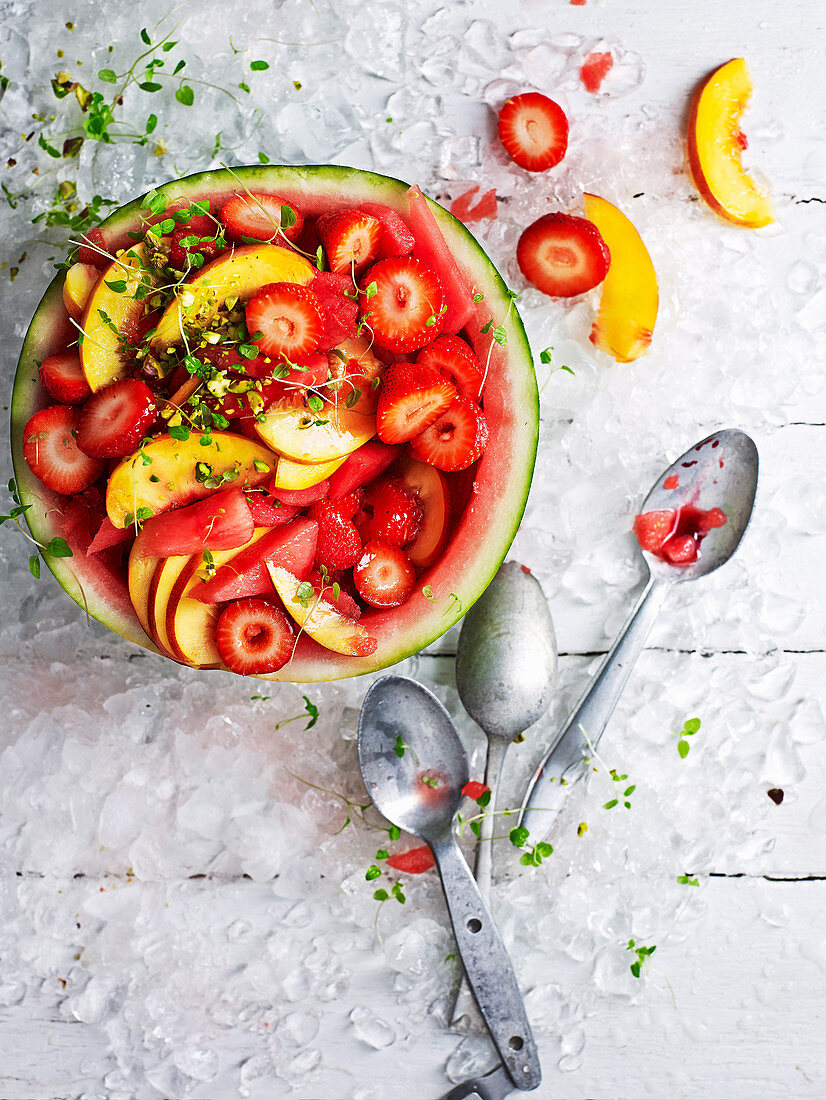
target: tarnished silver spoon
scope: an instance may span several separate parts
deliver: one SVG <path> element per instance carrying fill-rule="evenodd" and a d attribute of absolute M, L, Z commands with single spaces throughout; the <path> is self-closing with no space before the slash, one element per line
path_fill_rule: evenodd
<path fill-rule="evenodd" d="M 377 809 L 392 823 L 425 841 L 432 849 L 441 879 L 458 950 L 482 1015 L 508 1075 L 518 1088 L 530 1090 L 539 1086 L 541 1075 L 538 1056 L 510 959 L 454 836 L 453 827 L 469 774 L 467 756 L 449 714 L 432 693 L 414 681 L 396 675 L 378 679 L 366 694 L 360 716 L 358 736 L 359 761 L 366 788 Z M 399 737 L 404 748 L 401 756 L 396 752 Z"/>
<path fill-rule="evenodd" d="M 487 813 L 481 818 L 475 864 L 475 875 L 480 894 L 490 905 L 494 811 L 507 747 L 542 716 L 550 705 L 557 664 L 557 647 L 550 613 L 542 588 L 530 571 L 515 561 L 503 564 L 485 592 L 464 617 L 457 650 L 456 679 L 459 695 L 466 710 L 487 735 L 485 782 L 492 791 Z M 478 1012 L 466 981 L 462 981 L 451 1009 L 451 1026 L 464 1030 L 478 1025 Z"/>
<path fill-rule="evenodd" d="M 703 539 L 696 562 L 683 565 L 672 564 L 651 553 L 643 552 L 651 574 L 635 608 L 567 722 L 551 744 L 532 779 L 523 806 L 520 824 L 528 829 L 533 844 L 546 836 L 563 804 L 566 789 L 582 770 L 584 756 L 598 743 L 664 601 L 674 584 L 705 576 L 726 563 L 738 547 L 751 516 L 758 479 L 758 456 L 756 446 L 749 436 L 734 428 L 713 433 L 677 459 L 657 480 L 642 505 L 641 513 L 720 508 L 725 514 L 725 523 L 712 529 Z"/>

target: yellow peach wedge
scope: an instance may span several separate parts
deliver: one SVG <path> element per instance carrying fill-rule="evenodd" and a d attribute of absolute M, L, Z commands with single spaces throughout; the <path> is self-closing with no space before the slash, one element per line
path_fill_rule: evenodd
<path fill-rule="evenodd" d="M 261 419 L 254 422 L 255 431 L 271 450 L 295 462 L 308 464 L 327 463 L 345 457 L 373 437 L 376 432 L 375 413 L 366 414 L 347 408 L 345 404 L 324 403 L 316 396 L 317 409 L 298 398 L 290 396 L 279 400 L 268 407 Z"/>
<path fill-rule="evenodd" d="M 616 207 L 599 196 L 584 194 L 584 214 L 598 229 L 610 251 L 611 261 L 608 273 L 602 285 L 600 304 L 590 337 L 596 347 L 620 362 L 629 362 L 645 354 L 650 345 L 658 310 L 658 287 L 655 271 L 648 252 L 638 232 L 626 216 Z"/>
<path fill-rule="evenodd" d="M 325 648 L 344 655 L 366 656 L 375 651 L 376 641 L 358 621 L 348 618 L 336 609 L 333 604 L 320 599 L 317 592 L 304 597 L 301 590 L 304 586 L 299 580 L 285 569 L 267 562 L 267 567 L 276 590 L 286 609 L 304 632 Z"/>
<path fill-rule="evenodd" d="M 143 293 L 154 286 L 154 274 L 144 267 L 144 245 L 139 243 L 120 253 L 98 280 L 88 297 L 82 322 L 82 336 L 80 344 L 81 365 L 87 381 L 93 392 L 125 376 L 126 363 L 121 350 L 123 341 L 136 336 L 138 324 L 144 313 L 144 301 L 137 296 L 140 287 Z"/>
<path fill-rule="evenodd" d="M 332 461 L 311 464 L 296 462 L 280 456 L 272 486 L 276 489 L 295 491 L 311 487 L 331 476 L 346 460 L 346 456 Z"/>
<path fill-rule="evenodd" d="M 66 273 L 62 294 L 67 311 L 72 319 L 79 322 L 83 315 L 89 298 L 101 275 L 100 271 L 94 266 L 77 262 L 72 265 Z"/>
<path fill-rule="evenodd" d="M 688 159 L 695 184 L 702 198 L 719 216 L 739 226 L 757 229 L 775 220 L 771 201 L 742 165 L 742 155 L 747 143 L 740 127 L 741 118 L 750 98 L 752 86 L 745 60 L 738 58 L 731 60 L 719 68 L 706 79 L 694 97 L 688 125 Z"/>

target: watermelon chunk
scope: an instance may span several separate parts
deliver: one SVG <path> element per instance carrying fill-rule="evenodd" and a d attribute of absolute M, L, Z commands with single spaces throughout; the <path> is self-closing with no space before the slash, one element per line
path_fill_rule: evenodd
<path fill-rule="evenodd" d="M 347 295 L 354 292 L 353 281 L 350 275 L 337 274 L 332 272 L 317 272 L 310 285 L 321 305 L 325 323 L 318 347 L 326 351 L 337 346 L 345 340 L 355 336 L 357 328 L 358 302 Z"/>
<path fill-rule="evenodd" d="M 272 527 L 281 526 L 293 519 L 299 508 L 278 503 L 269 493 L 260 491 L 251 491 L 245 497 L 250 510 L 255 526 Z"/>
<path fill-rule="evenodd" d="M 271 491 L 273 496 L 283 505 L 298 507 L 305 507 L 326 498 L 328 494 L 330 484 L 329 479 L 325 479 L 304 489 L 292 490 L 282 489 L 273 487 Z"/>
<path fill-rule="evenodd" d="M 437 274 L 444 290 L 446 309 L 442 332 L 455 335 L 465 327 L 475 311 L 472 292 L 465 277 L 448 246 L 424 195 L 416 185 L 407 192 L 410 211 L 410 225 L 415 239 L 414 256 L 433 269 Z"/>
<path fill-rule="evenodd" d="M 240 489 L 233 488 L 216 493 L 197 502 L 146 520 L 141 531 L 141 542 L 144 554 L 161 558 L 198 553 L 204 550 L 226 550 L 241 546 L 252 537 L 255 523 L 246 499 Z"/>
<path fill-rule="evenodd" d="M 398 456 L 402 450 L 402 446 L 392 446 L 376 440 L 366 443 L 350 454 L 346 460 L 330 477 L 327 499 L 334 502 L 343 498 L 360 486 L 368 484 L 381 474 Z"/>
<path fill-rule="evenodd" d="M 92 554 L 98 553 L 103 550 L 127 541 L 132 537 L 133 531 L 131 527 L 119 528 L 112 523 L 108 516 L 104 516 L 99 528 L 87 549 L 87 553 Z"/>
<path fill-rule="evenodd" d="M 387 206 L 375 203 L 362 203 L 359 209 L 380 221 L 382 226 L 382 231 L 379 243 L 379 258 L 406 255 L 414 249 L 415 239 L 407 224 L 398 212 Z"/>
<path fill-rule="evenodd" d="M 300 579 L 306 579 L 312 570 L 318 533 L 318 523 L 302 516 L 285 526 L 270 531 L 252 545 L 242 550 L 217 570 L 216 575 L 190 594 L 204 603 L 214 603 L 273 593 L 273 585 L 266 567 L 268 561 L 284 568 Z"/>

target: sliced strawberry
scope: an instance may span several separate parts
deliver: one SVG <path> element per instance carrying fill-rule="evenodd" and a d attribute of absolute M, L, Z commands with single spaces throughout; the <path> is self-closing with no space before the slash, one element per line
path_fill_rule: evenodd
<path fill-rule="evenodd" d="M 251 596 L 272 594 L 274 590 L 267 566 L 267 561 L 281 567 L 302 580 L 309 576 L 314 560 L 319 525 L 306 517 L 300 515 L 287 525 L 267 532 L 255 542 L 241 550 L 218 569 L 215 575 L 191 593 L 194 598 L 207 603 L 214 603 Z"/>
<path fill-rule="evenodd" d="M 90 554 L 97 553 L 131 539 L 134 533 L 132 526 L 121 528 L 116 527 L 106 514 L 103 518 L 97 531 L 89 545 L 86 552 Z"/>
<path fill-rule="evenodd" d="M 34 414 L 27 423 L 23 433 L 23 456 L 32 471 L 50 490 L 65 495 L 75 495 L 90 486 L 101 474 L 105 468 L 104 463 L 88 455 L 78 447 L 76 440 L 80 418 L 80 410 L 68 406 L 56 405 L 41 410 Z"/>
<path fill-rule="evenodd" d="M 109 252 L 103 232 L 98 226 L 86 231 L 80 238 L 81 243 L 78 252 L 78 262 L 86 265 L 90 265 L 102 270 L 110 266 L 114 258 Z"/>
<path fill-rule="evenodd" d="M 289 661 L 295 645 L 295 635 L 291 621 L 281 609 L 261 599 L 242 599 L 228 605 L 219 616 L 216 627 L 216 645 L 221 659 L 229 670 L 242 675 L 257 675 L 277 671 Z"/>
<path fill-rule="evenodd" d="M 416 538 L 422 526 L 423 510 L 415 495 L 407 489 L 400 478 L 383 478 L 374 483 L 365 493 L 363 508 L 368 518 L 358 527 L 364 543 L 378 540 L 403 548 Z"/>
<path fill-rule="evenodd" d="M 413 250 L 415 240 L 409 226 L 398 212 L 390 207 L 381 204 L 371 203 L 364 203 L 359 207 L 362 211 L 375 218 L 381 223 L 381 232 L 378 249 L 378 258 L 406 255 Z"/>
<path fill-rule="evenodd" d="M 415 239 L 414 255 L 435 272 L 443 288 L 446 310 L 441 331 L 454 334 L 465 328 L 476 310 L 472 291 L 464 274 L 447 244 L 427 200 L 419 188 L 414 185 L 407 193 L 409 205 L 410 227 Z"/>
<path fill-rule="evenodd" d="M 342 275 L 331 272 L 317 272 L 310 285 L 320 302 L 324 318 L 324 327 L 319 342 L 319 349 L 326 350 L 336 347 L 345 340 L 354 336 L 357 329 L 358 304 L 353 295 L 353 283 L 350 275 Z"/>
<path fill-rule="evenodd" d="M 390 855 L 386 862 L 388 866 L 402 873 L 417 874 L 423 873 L 435 866 L 435 859 L 429 846 L 425 845 Z"/>
<path fill-rule="evenodd" d="M 86 453 L 97 458 L 109 458 L 122 457 L 133 452 L 154 422 L 156 415 L 156 404 L 154 395 L 146 384 L 136 379 L 124 379 L 113 383 L 94 393 L 87 401 L 80 413 L 77 438 L 78 446 Z"/>
<path fill-rule="evenodd" d="M 362 315 L 373 333 L 375 345 L 392 351 L 405 352 L 416 350 L 431 342 L 441 332 L 445 310 L 444 291 L 436 273 L 424 263 L 410 256 L 383 259 L 372 266 L 361 279 L 363 288 L 375 286 L 375 292 L 369 296 L 362 290 L 359 302 Z"/>
<path fill-rule="evenodd" d="M 478 359 L 468 343 L 459 337 L 450 335 L 441 335 L 417 355 L 416 363 L 435 368 L 453 384 L 459 394 L 478 402 L 483 379 L 483 372 Z"/>
<path fill-rule="evenodd" d="M 607 274 L 610 263 L 610 252 L 596 226 L 586 219 L 561 213 L 545 214 L 523 231 L 517 246 L 517 261 L 525 278 L 545 294 L 554 297 L 568 297 L 584 293 L 601 283 Z"/>
<path fill-rule="evenodd" d="M 324 328 L 324 319 L 320 302 L 314 292 L 309 287 L 283 282 L 264 285 L 255 293 L 246 305 L 246 323 L 250 334 L 261 332 L 262 336 L 256 341 L 266 356 L 285 357 L 293 362 L 315 351 Z"/>
<path fill-rule="evenodd" d="M 255 192 L 235 195 L 225 203 L 220 213 L 220 218 L 231 235 L 238 240 L 244 237 L 266 241 L 278 241 L 281 237 L 293 242 L 301 235 L 304 219 L 300 211 L 293 205 L 275 194 Z M 291 213 L 282 215 L 282 207 L 286 207 Z M 282 216 L 286 224 L 282 230 Z"/>
<path fill-rule="evenodd" d="M 559 105 L 540 93 L 528 92 L 509 98 L 500 110 L 498 124 L 499 136 L 508 153 L 517 165 L 531 172 L 542 171 L 558 164 L 564 158 L 567 148 L 569 127 L 567 117 Z"/>
<path fill-rule="evenodd" d="M 633 525 L 633 530 L 642 549 L 655 554 L 659 554 L 665 542 L 674 532 L 676 527 L 677 513 L 673 510 L 660 510 L 641 514 L 636 516 Z"/>
<path fill-rule="evenodd" d="M 353 579 L 359 596 L 372 606 L 379 608 L 397 607 L 406 601 L 414 589 L 416 578 L 415 571 L 406 554 L 400 548 L 381 541 L 371 541 L 365 545 L 353 568 Z"/>
<path fill-rule="evenodd" d="M 180 224 L 171 234 L 168 258 L 171 265 L 178 270 L 184 270 L 191 262 L 189 258 L 193 253 L 200 253 L 206 259 L 212 258 L 219 252 L 219 245 L 215 238 L 220 227 L 208 215 L 199 215 L 191 218 L 188 222 Z"/>
<path fill-rule="evenodd" d="M 241 546 L 253 536 L 254 522 L 245 497 L 240 488 L 231 488 L 213 494 L 192 504 L 149 518 L 144 522 L 140 535 L 143 554 L 162 558 L 180 555 L 201 553 L 204 549 L 225 550 Z"/>
<path fill-rule="evenodd" d="M 360 507 L 362 495 L 359 490 L 337 502 L 320 501 L 310 507 L 308 515 L 318 523 L 319 530 L 315 561 L 320 568 L 323 564 L 331 574 L 350 568 L 358 559 L 362 550 L 362 541 L 353 522 L 353 518 Z"/>
<path fill-rule="evenodd" d="M 280 503 L 270 493 L 258 486 L 246 494 L 246 499 L 256 527 L 276 527 L 288 522 L 297 514 L 298 508 Z M 260 437 L 255 436 L 260 442 Z"/>
<path fill-rule="evenodd" d="M 272 495 L 283 504 L 288 506 L 305 507 L 327 498 L 330 484 L 328 478 L 316 483 L 316 484 L 300 490 L 289 490 L 277 488 L 273 485 L 271 489 Z"/>
<path fill-rule="evenodd" d="M 376 218 L 356 208 L 349 208 L 344 210 L 330 212 L 319 217 L 316 223 L 316 231 L 326 253 L 330 271 L 343 275 L 359 269 L 376 257 L 383 230 L 382 223 Z"/>
<path fill-rule="evenodd" d="M 434 368 L 415 364 L 399 363 L 386 369 L 382 377 L 377 408 L 377 432 L 383 442 L 391 444 L 403 443 L 418 435 L 431 424 L 435 422 L 448 407 L 456 395 L 456 391 L 450 382 Z"/>
<path fill-rule="evenodd" d="M 88 398 L 91 391 L 82 369 L 78 352 L 66 351 L 46 358 L 41 363 L 39 368 L 41 381 L 48 392 L 55 400 L 65 404 L 80 404 Z"/>
<path fill-rule="evenodd" d="M 456 471 L 466 469 L 483 454 L 488 440 L 488 427 L 482 410 L 470 398 L 458 396 L 438 420 L 410 442 L 411 451 L 416 458 L 444 471 Z"/>
<path fill-rule="evenodd" d="M 338 501 L 359 487 L 367 485 L 380 475 L 399 456 L 400 448 L 389 446 L 377 440 L 372 440 L 351 453 L 345 461 L 329 478 L 329 490 L 327 496 L 330 501 Z"/>

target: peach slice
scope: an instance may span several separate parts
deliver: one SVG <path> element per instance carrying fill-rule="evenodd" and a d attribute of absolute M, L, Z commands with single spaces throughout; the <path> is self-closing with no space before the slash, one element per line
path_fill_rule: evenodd
<path fill-rule="evenodd" d="M 285 569 L 268 562 L 267 567 L 277 592 L 289 614 L 294 618 L 304 632 L 325 648 L 344 655 L 367 656 L 376 650 L 376 640 L 360 623 L 341 614 L 332 604 L 318 598 L 318 593 L 302 599 L 299 590 L 303 584 Z"/>
<path fill-rule="evenodd" d="M 149 605 L 151 585 L 153 577 L 159 562 L 157 557 L 144 554 L 140 546 L 140 537 L 137 538 L 131 549 L 128 562 L 128 588 L 131 601 L 137 616 L 146 634 L 152 638 L 149 623 Z"/>
<path fill-rule="evenodd" d="M 260 286 L 275 282 L 289 282 L 305 285 L 313 279 L 315 269 L 308 261 L 294 251 L 277 245 L 264 244 L 239 247 L 225 253 L 205 266 L 192 278 L 180 287 L 175 298 L 163 313 L 151 342 L 153 349 L 165 349 L 182 340 L 181 324 L 206 328 L 222 304 L 229 298 L 247 301 Z"/>
<path fill-rule="evenodd" d="M 134 338 L 140 321 L 144 314 L 145 303 L 135 297 L 138 287 L 154 286 L 154 274 L 143 267 L 145 254 L 143 244 L 137 244 L 119 253 L 115 260 L 101 275 L 88 297 L 82 323 L 83 334 L 80 345 L 81 364 L 88 383 L 93 393 L 126 374 L 126 365 L 121 354 L 121 339 Z"/>
<path fill-rule="evenodd" d="M 424 515 L 421 528 L 417 537 L 404 549 L 412 563 L 419 568 L 432 565 L 440 554 L 446 540 L 449 511 L 449 493 L 446 479 L 438 470 L 427 464 L 405 456 L 399 463 L 400 476 L 406 487 L 417 496 L 422 506 Z"/>
<path fill-rule="evenodd" d="M 101 272 L 94 266 L 77 262 L 72 265 L 66 273 L 62 294 L 64 303 L 69 314 L 74 320 L 79 322 L 83 314 L 92 291 L 101 276 Z"/>
<path fill-rule="evenodd" d="M 205 438 L 201 432 L 193 432 L 187 440 L 176 439 L 167 434 L 158 435 L 134 454 L 123 459 L 110 474 L 106 495 L 107 514 L 115 527 L 122 528 L 128 516 L 140 518 L 152 515 L 198 500 L 229 484 L 256 486 L 271 476 L 277 459 L 269 450 L 243 436 L 228 432 L 212 431 L 207 445 L 201 445 Z M 216 484 L 226 477 L 225 483 Z"/>
<path fill-rule="evenodd" d="M 611 263 L 602 287 L 599 309 L 590 336 L 592 343 L 619 362 L 629 362 L 646 353 L 650 345 L 658 309 L 658 287 L 655 271 L 646 247 L 634 226 L 618 208 L 600 197 L 585 193 L 584 198 L 584 214 L 598 229 L 610 251 Z"/>
<path fill-rule="evenodd" d="M 171 653 L 179 661 L 197 668 L 221 666 L 221 661 L 215 641 L 215 628 L 221 608 L 218 604 L 205 603 L 192 597 L 192 591 L 203 584 L 201 573 L 205 564 L 201 555 L 192 555 L 187 566 L 180 572 L 169 593 L 165 610 L 165 631 Z M 263 535 L 267 529 L 261 529 L 243 546 L 230 550 L 213 552 L 213 564 L 218 568 Z"/>
<path fill-rule="evenodd" d="M 301 400 L 290 396 L 270 404 L 262 419 L 254 422 L 256 432 L 271 450 L 293 461 L 308 464 L 326 463 L 345 457 L 376 434 L 375 414 L 364 414 L 353 409 L 347 409 L 345 404 L 322 403 L 317 397 L 319 408 L 315 411 Z"/>
<path fill-rule="evenodd" d="M 191 555 L 182 555 L 161 559 L 152 576 L 148 593 L 147 610 L 148 633 L 162 652 L 171 656 L 171 648 L 167 630 L 167 611 L 170 595 L 179 577 L 191 564 Z"/>
<path fill-rule="evenodd" d="M 753 89 L 745 60 L 737 58 L 726 63 L 708 77 L 694 96 L 688 126 L 688 158 L 694 182 L 701 196 L 718 215 L 739 226 L 754 228 L 765 226 L 775 219 L 769 198 L 757 185 L 741 163 L 745 140 L 740 128 L 740 121 Z"/>
<path fill-rule="evenodd" d="M 340 467 L 346 460 L 346 456 L 341 458 L 325 462 L 312 464 L 296 462 L 283 457 L 279 457 L 273 487 L 278 489 L 295 491 L 311 487 L 326 479 Z"/>

